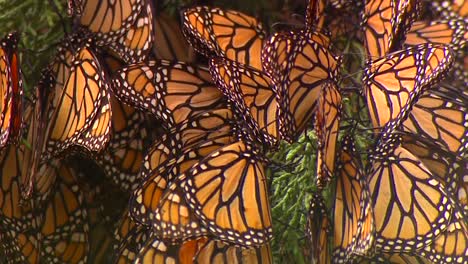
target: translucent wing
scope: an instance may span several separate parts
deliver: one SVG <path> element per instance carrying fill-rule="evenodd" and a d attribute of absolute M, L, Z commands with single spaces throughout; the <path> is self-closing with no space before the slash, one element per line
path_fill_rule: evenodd
<path fill-rule="evenodd" d="M 108 81 L 104 74 L 94 53 L 88 47 L 82 47 L 71 62 L 70 68 L 66 65 L 60 63 L 68 63 L 69 53 L 65 55 L 66 61 L 58 63 L 56 71 L 53 71 L 51 87 L 44 87 L 41 89 L 50 89 L 50 93 L 46 96 L 47 100 L 45 104 L 49 104 L 47 113 L 45 117 L 50 121 L 45 128 L 47 140 L 43 143 L 47 145 L 44 158 L 55 156 L 71 145 L 76 144 L 83 145 L 91 150 L 102 149 L 108 141 L 109 137 L 95 141 L 91 145 L 81 144 L 86 141 L 78 139 L 89 129 L 91 134 L 98 132 L 108 132 L 110 131 L 102 126 L 110 123 L 110 110 L 109 99 L 102 99 L 109 96 L 107 87 Z M 99 129 L 93 132 L 93 126 Z"/>
<path fill-rule="evenodd" d="M 29 230 L 36 230 L 38 223 L 36 218 L 35 205 L 33 201 L 27 201 L 22 204 L 21 186 L 20 179 L 22 172 L 23 155 L 21 150 L 17 149 L 14 145 L 11 145 L 1 151 L 1 186 L 0 195 L 1 199 L 0 222 L 3 230 L 17 233 Z"/>
<path fill-rule="evenodd" d="M 161 212 L 158 208 L 163 205 L 161 199 L 169 185 L 172 184 L 173 180 L 203 158 L 207 156 L 211 153 L 232 142 L 232 138 L 228 135 L 223 135 L 198 144 L 182 152 L 178 151 L 177 155 L 172 156 L 172 154 L 167 155 L 163 150 L 168 147 L 163 144 L 159 144 L 150 151 L 148 156 L 151 156 L 151 161 L 154 165 L 157 161 L 159 164 L 152 169 L 148 171 L 144 180 L 135 191 L 130 201 L 130 207 L 132 215 L 139 222 L 147 225 L 152 223 L 156 229 L 164 233 L 167 230 L 168 234 L 171 238 L 179 239 L 178 236 L 183 236 L 187 235 L 183 230 L 177 229 L 166 229 L 168 225 L 178 225 L 179 223 L 164 222 L 164 219 L 172 218 L 177 216 L 171 216 L 172 211 L 167 211 Z M 156 221 L 156 214 L 160 214 L 160 221 Z M 179 195 L 179 190 L 174 190 L 178 193 L 174 195 Z M 166 195 L 170 195 L 170 191 Z M 174 205 L 178 209 L 178 205 Z M 182 204 L 182 201 L 177 202 Z M 187 224 L 184 221 L 183 225 Z M 173 149 L 169 151 L 172 153 Z"/>
<path fill-rule="evenodd" d="M 101 155 L 97 155 L 96 161 L 103 169 L 105 174 L 118 186 L 123 190 L 134 190 L 138 183 L 138 176 L 145 152 L 145 140 L 149 136 L 144 114 L 138 111 L 133 108 L 118 101 L 115 97 L 111 97 L 112 117 L 112 131 L 111 129 L 112 138 L 107 149 Z"/>
<path fill-rule="evenodd" d="M 447 230 L 438 237 L 435 240 L 431 245 L 425 248 L 423 255 L 434 262 L 439 263 L 463 263 L 468 261 L 468 230 L 466 225 L 466 221 L 454 221 L 448 226 Z"/>
<path fill-rule="evenodd" d="M 153 144 L 144 159 L 140 174 L 143 178 L 160 168 L 163 162 L 171 158 L 175 158 L 181 153 L 192 150 L 196 146 L 213 139 L 223 138 L 225 135 L 227 139 L 236 137 L 234 118 L 232 111 L 227 108 L 218 108 L 197 115 L 185 121 L 169 131 L 166 135 L 164 135 L 157 141 Z"/>
<path fill-rule="evenodd" d="M 155 219 L 153 222 L 153 227 L 157 236 L 167 242 L 176 243 L 190 239 L 198 238 L 209 234 L 208 230 L 202 225 L 192 210 L 188 205 L 185 199 L 184 191 L 181 187 L 181 182 L 176 178 L 165 191 L 155 212 Z M 196 159 L 191 161 L 188 160 L 184 162 L 189 164 L 190 166 L 196 163 Z M 180 173 L 184 173 L 183 168 Z M 202 159 L 203 156 L 197 158 Z"/>

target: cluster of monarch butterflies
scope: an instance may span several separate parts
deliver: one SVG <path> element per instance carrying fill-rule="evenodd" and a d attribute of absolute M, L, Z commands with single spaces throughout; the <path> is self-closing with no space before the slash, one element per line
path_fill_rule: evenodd
<path fill-rule="evenodd" d="M 159 11 L 151 0 L 68 0 L 68 14 L 71 18 L 73 31 L 62 39 L 54 57 L 45 69 L 29 100 L 23 100 L 22 74 L 17 49 L 18 33 L 9 34 L 2 40 L 0 48 L 0 165 L 0 260 L 10 263 L 272 263 L 270 241 L 274 238 L 266 172 L 269 160 L 266 154 L 278 150 L 281 141 L 294 142 L 311 127 L 317 136 L 316 191 L 311 198 L 306 231 L 307 245 L 306 252 L 312 263 L 466 263 L 468 259 L 468 163 L 468 97 L 465 61 L 468 35 L 468 3 L 444 0 L 429 4 L 414 0 L 367 0 L 362 5 L 350 0 L 312 0 L 306 3 L 304 22 L 272 34 L 254 17 L 237 11 L 207 6 L 189 7 L 181 11 L 181 25 Z M 375 145 L 364 160 L 354 144 L 354 129 L 344 131 L 346 136 L 340 136 L 346 93 L 342 71 L 344 56 L 339 56 L 334 44 L 347 30 L 338 23 L 329 23 L 331 13 L 360 7 L 360 39 L 366 56 L 360 94 L 365 102 Z M 320 190 L 334 189 L 330 214 Z M 441 82 L 445 76 L 451 76 L 452 84 Z"/>

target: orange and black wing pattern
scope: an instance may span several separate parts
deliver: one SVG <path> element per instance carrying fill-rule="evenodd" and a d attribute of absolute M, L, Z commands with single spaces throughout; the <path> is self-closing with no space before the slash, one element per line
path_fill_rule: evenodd
<path fill-rule="evenodd" d="M 233 105 L 235 112 L 239 119 L 243 121 L 241 127 L 246 127 L 257 141 L 264 145 L 271 146 L 275 145 L 279 139 L 280 111 L 277 95 L 273 89 L 273 82 L 266 74 L 253 68 L 247 66 L 225 58 L 218 57 L 210 60 L 210 71 L 216 84 Z"/>
<path fill-rule="evenodd" d="M 79 186 L 76 172 L 67 163 L 63 163 L 57 168 L 47 168 L 53 170 L 56 176 L 56 181 L 52 187 L 51 193 L 45 203 L 41 220 L 40 232 L 41 238 L 41 261 L 45 261 L 51 263 L 81 263 L 86 262 L 89 250 L 88 231 L 89 233 L 87 208 L 85 206 L 83 194 Z"/>
<path fill-rule="evenodd" d="M 455 211 L 445 191 L 444 186 L 423 162 L 414 154 L 404 147 L 402 136 L 397 133 L 383 133 L 375 150 L 371 156 L 372 162 L 367 171 L 369 188 L 375 218 L 376 236 L 376 248 L 391 252 L 413 252 L 431 244 L 435 236 L 446 229 Z"/>
<path fill-rule="evenodd" d="M 175 147 L 170 147 L 163 142 L 158 143 L 153 146 L 146 157 L 140 176 L 144 180 L 134 192 L 130 202 L 130 211 L 134 219 L 142 224 L 148 225 L 152 224 L 156 229 L 161 231 L 163 236 L 167 226 L 179 226 L 179 211 L 174 211 L 175 215 L 170 215 L 174 212 L 168 211 L 160 211 L 159 206 L 164 204 L 161 200 L 163 195 L 166 196 L 170 195 L 169 199 L 174 199 L 174 196 L 180 196 L 180 192 L 176 186 L 172 186 L 174 179 L 189 169 L 196 163 L 218 149 L 229 143 L 234 139 L 229 135 L 222 135 L 198 144 L 189 149 L 181 150 L 174 149 Z M 180 229 L 168 229 L 168 236 L 174 237 L 177 241 L 180 236 L 185 236 L 187 233 Z M 157 214 L 161 215 L 159 221 L 155 220 Z M 169 185 L 176 193 L 172 195 Z M 174 208 L 180 208 L 180 205 L 174 204 Z M 171 206 L 172 202 L 168 199 L 168 205 Z M 184 218 L 188 213 L 184 212 Z M 170 221 L 175 218 L 176 222 Z M 181 200 L 177 203 L 183 203 Z M 187 221 L 191 221 L 189 217 Z M 186 222 L 182 222 L 184 226 Z M 186 207 L 184 203 L 182 206 Z"/>
<path fill-rule="evenodd" d="M 272 235 L 271 218 L 265 170 L 260 154 L 250 145 L 241 141 L 237 141 L 213 152 L 197 163 L 186 172 L 181 180 L 187 202 L 201 222 L 214 234 L 221 240 L 246 246 L 259 246 L 268 242 Z"/>
<path fill-rule="evenodd" d="M 111 119 L 110 90 L 108 80 L 103 71 L 95 54 L 91 48 L 84 45 L 75 53 L 71 50 L 65 48 L 59 51 L 56 62 L 50 66 L 48 73 L 43 83 L 44 87 L 38 87 L 47 93 L 44 104 L 47 109 L 43 115 L 43 122 L 50 119 L 45 128 L 44 151 L 43 155 L 45 159 L 56 156 L 72 145 L 79 145 L 90 151 L 97 151 L 103 149 L 109 141 Z"/>
<path fill-rule="evenodd" d="M 183 32 L 189 42 L 195 50 L 210 57 L 214 55 L 225 57 L 229 59 L 252 67 L 258 70 L 262 70 L 262 64 L 260 56 L 266 35 L 263 25 L 255 18 L 237 11 L 229 10 L 225 10 L 218 8 L 212 8 L 205 6 L 201 6 L 187 9 L 182 11 L 183 23 Z"/>
<path fill-rule="evenodd" d="M 332 232 L 330 219 L 328 215 L 328 211 L 322 196 L 321 193 L 314 193 L 310 202 L 309 212 L 307 218 L 307 227 L 306 232 L 307 242 L 311 263 L 324 263 L 326 264 L 331 263 L 331 258 L 328 239 L 331 232 Z"/>
<path fill-rule="evenodd" d="M 128 66 L 117 72 L 117 77 L 113 79 L 114 92 L 119 99 L 143 111 L 148 111 L 163 122 L 169 129 L 197 114 L 198 113 L 210 110 L 224 103 L 224 99 L 221 92 L 212 84 L 211 77 L 208 70 L 181 62 L 173 62 L 161 60 L 135 64 Z"/>
<path fill-rule="evenodd" d="M 10 143 L 17 143 L 21 134 L 23 118 L 23 87 L 22 80 L 23 78 L 17 51 L 18 39 L 19 37 L 17 33 L 10 33 L 5 38 L 0 41 L 0 149 Z"/>
<path fill-rule="evenodd" d="M 411 47 L 388 55 L 373 62 L 366 70 L 363 81 L 364 85 L 364 92 L 369 110 L 371 120 L 374 128 L 381 129 L 388 123 L 392 121 L 400 122 L 409 111 L 424 89 L 429 88 L 433 83 L 438 81 L 448 69 L 453 61 L 453 57 L 450 48 L 440 45 L 425 44 L 415 47 Z"/>
<path fill-rule="evenodd" d="M 265 71 L 274 82 L 273 89 L 277 93 L 282 115 L 280 125 L 281 137 L 289 141 L 295 140 L 307 127 L 318 107 L 318 100 L 323 89 L 330 82 L 337 83 L 340 75 L 339 69 L 341 62 L 341 58 L 333 54 L 330 48 L 330 39 L 321 33 L 312 31 L 291 31 L 277 33 L 268 39 L 262 51 L 262 57 Z"/>
<path fill-rule="evenodd" d="M 340 92 L 334 84 L 331 82 L 324 85 L 320 96 L 318 99 L 318 107 L 315 119 L 315 128 L 318 139 L 317 168 L 317 185 L 321 188 L 327 185 L 333 178 L 336 160 L 336 148 L 341 115 L 341 96 Z"/>
<path fill-rule="evenodd" d="M 375 227 L 373 209 L 371 205 L 370 196 L 366 179 L 363 173 L 363 169 L 360 163 L 360 159 L 350 136 L 346 136 L 341 143 L 341 151 L 340 158 L 338 162 L 338 173 L 336 182 L 334 208 L 333 210 L 334 236 L 332 259 L 337 263 L 345 263 L 351 261 L 355 261 L 360 256 L 371 256 L 374 247 L 375 239 Z"/>
<path fill-rule="evenodd" d="M 463 263 L 468 261 L 468 230 L 466 220 L 454 220 L 447 228 L 447 230 L 438 237 L 435 240 L 431 245 L 425 248 L 422 255 L 436 263 Z"/>
<path fill-rule="evenodd" d="M 367 0 L 362 15 L 362 20 L 361 25 L 364 32 L 364 46 L 368 59 L 375 60 L 399 49 L 402 41 L 404 40 L 404 34 L 408 31 L 411 24 L 417 17 L 421 11 L 421 7 L 419 1 L 413 0 L 408 1 L 392 0 Z"/>
<path fill-rule="evenodd" d="M 189 45 L 185 39 L 184 35 L 183 35 L 181 26 L 178 21 L 175 20 L 167 14 L 161 13 L 156 15 L 154 20 L 156 30 L 154 38 L 155 38 L 155 45 L 153 45 L 153 53 L 157 59 L 166 60 L 174 60 L 188 62 L 194 62 L 196 57 L 195 52 Z"/>
<path fill-rule="evenodd" d="M 403 122 L 403 130 L 409 132 L 421 135 L 423 137 L 430 140 L 442 149 L 453 153 L 457 153 L 465 149 L 468 142 L 468 128 L 466 125 L 468 122 L 468 117 L 465 113 L 468 111 L 466 103 L 468 99 L 459 94 L 459 90 L 453 88 L 449 86 L 438 85 L 429 89 L 422 94 L 419 99 L 414 105 L 408 116 L 408 119 Z"/>
<path fill-rule="evenodd" d="M 466 44 L 468 37 L 468 31 L 467 29 L 468 25 L 466 21 L 461 19 L 451 19 L 447 20 L 419 21 L 414 22 L 406 35 L 405 45 L 413 46 L 426 43 L 443 44 L 449 46 L 455 51 L 462 49 Z"/>
<path fill-rule="evenodd" d="M 229 244 L 211 239 L 207 239 L 202 247 L 198 251 L 194 259 L 194 263 L 200 264 L 205 263 L 220 263 L 224 264 L 233 263 L 260 264 L 269 264 L 273 263 L 271 253 L 271 248 L 269 243 L 266 244 L 260 247 L 251 247 L 249 248 L 239 247 L 235 245 Z"/>
<path fill-rule="evenodd" d="M 138 176 L 140 169 L 146 150 L 146 146 L 145 142 L 149 137 L 149 133 L 145 119 L 145 115 L 132 107 L 121 102 L 112 95 L 111 100 L 112 117 L 111 138 L 108 146 L 105 151 L 95 156 L 96 162 L 102 167 L 105 174 L 116 185 L 123 190 L 134 190 L 139 182 Z"/>

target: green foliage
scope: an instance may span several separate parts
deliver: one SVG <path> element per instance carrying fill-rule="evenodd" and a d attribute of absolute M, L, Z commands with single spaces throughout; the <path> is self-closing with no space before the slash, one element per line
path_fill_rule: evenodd
<path fill-rule="evenodd" d="M 302 252 L 305 248 L 305 226 L 307 219 L 307 208 L 312 192 L 315 188 L 316 155 L 316 146 L 317 140 L 314 134 L 311 132 L 303 136 L 297 142 L 290 144 L 282 144 L 279 150 L 271 155 L 271 162 L 270 167 L 272 172 L 271 179 L 271 201 L 274 232 L 273 249 L 273 253 L 277 263 L 305 263 Z"/>
<path fill-rule="evenodd" d="M 59 17 L 51 4 L 52 2 L 59 9 L 61 14 L 66 14 L 64 1 L 52 0 L 48 1 L 28 0 L 11 0 L 7 1 L 0 1 L 0 10 L 2 10 L 0 16 L 0 38 L 12 31 L 16 31 L 20 33 L 19 51 L 22 69 L 25 76 L 25 85 L 27 93 L 35 84 L 39 80 L 41 70 L 48 62 L 51 55 L 54 51 L 55 43 L 64 35 L 64 30 Z"/>

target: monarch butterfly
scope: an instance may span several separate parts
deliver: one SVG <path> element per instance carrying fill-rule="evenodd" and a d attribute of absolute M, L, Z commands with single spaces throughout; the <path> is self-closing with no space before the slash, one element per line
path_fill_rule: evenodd
<path fill-rule="evenodd" d="M 107 0 L 92 1 L 90 0 L 68 0 L 68 11 L 76 20 L 80 20 L 76 22 L 84 26 L 92 32 L 94 32 L 104 40 L 110 41 L 109 37 L 116 35 L 120 35 L 132 25 L 136 20 L 137 16 L 143 8 L 145 1 L 143 0 L 121 0 L 112 2 Z M 109 15 L 111 15 L 111 19 L 109 19 Z"/>
<path fill-rule="evenodd" d="M 416 254 L 402 253 L 380 253 L 378 254 L 377 254 L 373 257 L 371 259 L 361 258 L 359 263 L 363 263 L 368 264 L 366 263 L 379 264 L 383 263 L 386 264 L 430 264 L 434 263 L 430 261 L 427 258 L 420 256 Z"/>
<path fill-rule="evenodd" d="M 168 161 L 166 165 L 162 164 L 158 172 L 153 174 L 144 185 L 148 189 L 146 186 L 156 184 L 159 189 L 153 188 L 162 193 L 158 203 L 153 211 L 155 216 L 152 222 L 154 233 L 166 241 L 170 241 L 179 242 L 188 238 L 199 237 L 208 233 L 205 227 L 201 225 L 187 204 L 182 187 L 181 176 L 177 176 L 184 173 L 199 161 L 228 144 L 232 143 L 235 140 L 228 134 L 226 135 L 221 135 L 202 141 L 195 146 L 187 149 L 172 160 Z M 164 181 L 161 177 L 165 177 Z M 167 184 L 167 188 L 163 189 Z M 151 202 L 155 202 L 154 198 Z"/>
<path fill-rule="evenodd" d="M 73 146 L 81 146 L 90 151 L 100 151 L 106 146 L 110 137 L 111 115 L 110 96 L 107 78 L 99 63 L 98 59 L 90 47 L 86 43 L 75 53 L 72 44 L 65 42 L 64 46 L 59 49 L 56 59 L 45 72 L 37 91 L 39 100 L 35 103 L 40 105 L 36 111 L 41 111 L 37 115 L 39 119 L 37 127 L 38 131 L 36 135 L 38 139 L 35 153 L 37 161 L 44 160 L 49 160 Z M 26 195 L 30 194 L 34 180 L 36 171 L 31 171 L 29 176 L 24 181 Z"/>
<path fill-rule="evenodd" d="M 39 247 L 39 242 L 35 235 L 26 233 L 22 233 L 12 232 L 9 230 L 2 232 L 0 236 L 0 259 L 6 263 L 12 263 L 10 264 L 21 263 L 39 263 L 40 256 Z"/>
<path fill-rule="evenodd" d="M 307 225 L 306 232 L 308 247 L 310 250 L 311 263 L 331 263 L 331 257 L 329 252 L 328 239 L 331 229 L 330 220 L 328 216 L 327 208 L 323 199 L 320 193 L 314 193 L 310 202 L 309 211 L 307 218 Z"/>
<path fill-rule="evenodd" d="M 456 156 L 458 155 L 444 150 L 439 147 L 432 141 L 428 138 L 417 134 L 413 134 L 405 132 L 399 132 L 403 139 L 403 146 L 421 160 L 424 165 L 428 168 L 439 181 L 444 183 L 449 195 L 455 194 L 457 189 L 457 175 L 453 172 L 451 172 L 453 164 L 460 163 L 462 156 Z"/>
<path fill-rule="evenodd" d="M 268 264 L 273 263 L 272 261 L 270 244 L 268 243 L 260 247 L 256 248 L 245 248 L 227 244 L 222 242 L 210 239 L 200 248 L 195 257 L 195 263 L 221 263 L 225 264 L 233 262 L 239 263 L 254 264 Z"/>
<path fill-rule="evenodd" d="M 341 110 L 341 94 L 335 85 L 331 82 L 323 86 L 320 97 L 318 99 L 318 107 L 315 119 L 315 128 L 318 139 L 317 168 L 317 186 L 320 188 L 326 185 L 332 179 L 335 166 L 335 152 L 340 120 Z"/>
<path fill-rule="evenodd" d="M 231 101 L 234 102 L 237 116 L 242 119 L 255 139 L 264 145 L 269 146 L 274 146 L 280 137 L 279 132 L 280 112 L 277 96 L 272 87 L 273 83 L 271 79 L 261 72 L 236 62 L 224 58 L 218 57 L 210 60 L 210 71 L 216 84 Z"/>
<path fill-rule="evenodd" d="M 85 32 L 79 33 L 85 36 L 95 38 L 97 45 L 108 48 L 116 52 L 125 60 L 129 63 L 141 61 L 145 59 L 149 50 L 152 48 L 153 38 L 153 26 L 152 22 L 153 16 L 152 4 L 151 1 L 141 0 L 123 0 L 115 1 L 101 0 L 97 1 L 85 0 L 69 0 L 69 11 L 75 19 L 75 25 L 85 29 Z"/>
<path fill-rule="evenodd" d="M 453 221 L 447 228 L 447 230 L 435 239 L 434 243 L 424 249 L 425 252 L 421 254 L 431 260 L 437 263 L 463 263 L 468 261 L 468 230 L 466 226 L 466 221 Z"/>
<path fill-rule="evenodd" d="M 404 131 L 415 133 L 431 140 L 441 148 L 446 151 L 456 153 L 466 148 L 468 132 L 466 125 L 468 122 L 468 116 L 466 115 L 468 98 L 464 98 L 457 90 L 445 85 L 439 85 L 429 89 L 423 93 L 419 99 L 415 104 L 409 114 L 408 119 L 403 122 Z"/>
<path fill-rule="evenodd" d="M 163 161 L 168 160 L 187 150 L 189 150 L 202 143 L 210 140 L 222 137 L 226 135 L 231 136 L 235 136 L 235 124 L 233 124 L 233 112 L 228 108 L 219 108 L 198 114 L 180 124 L 176 127 L 168 131 L 168 134 L 162 136 L 159 141 L 155 142 L 150 149 L 144 159 L 143 165 L 140 172 L 140 177 L 144 178 L 148 175 L 158 170 Z"/>
<path fill-rule="evenodd" d="M 41 260 L 51 263 L 55 262 L 78 263 L 86 262 L 89 250 L 88 237 L 88 215 L 83 199 L 82 190 L 78 187 L 77 176 L 73 170 L 65 163 L 61 163 L 59 168 L 49 168 L 55 171 L 56 181 L 43 209 L 42 224 L 40 228 L 41 240 Z"/>
<path fill-rule="evenodd" d="M 162 13 L 155 16 L 155 28 L 157 28 L 154 38 L 155 38 L 155 45 L 153 45 L 153 53 L 156 59 L 170 60 L 174 60 L 188 62 L 195 62 L 195 55 L 194 51 L 187 43 L 182 32 L 180 24 L 168 15 Z"/>
<path fill-rule="evenodd" d="M 362 14 L 362 20 L 361 25 L 363 28 L 366 53 L 370 59 L 374 60 L 394 51 L 396 51 L 399 47 L 404 38 L 404 35 L 413 21 L 416 19 L 421 11 L 421 7 L 419 1 L 382 0 L 367 0 L 365 6 L 364 11 Z"/>
<path fill-rule="evenodd" d="M 19 37 L 17 33 L 10 33 L 5 38 L 0 41 L 0 123 L 0 148 L 5 147 L 8 143 L 17 142 L 21 134 L 21 128 L 23 119 L 22 106 L 23 95 L 22 72 L 19 64 L 19 60 L 17 52 L 17 46 Z"/>
<path fill-rule="evenodd" d="M 462 49 L 465 45 L 468 38 L 467 27 L 467 22 L 461 19 L 452 19 L 450 20 L 439 20 L 427 22 L 428 21 L 418 21 L 413 24 L 406 35 L 406 38 L 404 44 L 413 46 L 425 43 L 431 43 L 444 44 L 450 46 L 455 51 Z"/>
<path fill-rule="evenodd" d="M 439 1 L 434 1 L 433 0 L 432 5 L 436 11 L 446 18 L 451 18 L 455 17 L 462 18 L 466 18 L 468 15 L 468 4 L 466 1 L 454 0 L 437 0 Z"/>
<path fill-rule="evenodd" d="M 409 150 L 422 161 L 436 178 L 438 180 L 443 183 L 448 197 L 450 197 L 454 211 L 455 218 L 464 218 L 465 223 L 468 219 L 468 204 L 467 199 L 468 187 L 466 178 L 467 164 L 464 160 L 466 155 L 467 148 L 457 153 L 453 153 L 445 150 L 435 145 L 433 141 L 420 135 L 401 132 L 403 140 L 403 147 Z"/>
<path fill-rule="evenodd" d="M 182 244 L 174 245 L 169 245 L 156 238 L 152 239 L 142 248 L 135 263 L 221 263 L 219 264 L 228 263 L 267 264 L 272 263 L 271 256 L 271 251 L 269 243 L 259 248 L 243 248 L 217 241 L 210 238 L 203 237 L 198 239 L 184 241 Z"/>
<path fill-rule="evenodd" d="M 23 203 L 21 201 L 21 195 L 20 191 L 21 187 L 20 179 L 22 167 L 23 158 L 22 150 L 14 145 L 10 145 L 3 149 L 0 154 L 1 176 L 0 180 L 1 182 L 0 197 L 2 197 L 0 206 L 0 229 L 6 232 L 7 230 L 18 233 L 30 230 L 35 230 L 39 224 L 36 217 L 35 202 L 32 200 L 28 200 Z"/>
<path fill-rule="evenodd" d="M 116 52 L 122 59 L 128 63 L 134 63 L 145 60 L 152 47 L 154 42 L 153 23 L 153 16 L 152 1 L 144 1 L 144 6 L 140 12 L 132 26 L 121 36 L 109 44 L 110 49 Z"/>
<path fill-rule="evenodd" d="M 88 263 L 108 263 L 112 260 L 113 244 L 114 238 L 113 234 L 108 231 L 108 226 L 103 223 L 101 223 L 89 231 L 89 246 Z"/>
<path fill-rule="evenodd" d="M 3 153 L 1 166 L 2 170 L 2 192 L 3 202 L 0 212 L 2 228 L 15 239 L 8 241 L 9 254 L 15 255 L 21 259 L 26 258 L 36 263 L 38 258 L 48 261 L 65 261 L 69 263 L 76 263 L 87 258 L 87 242 L 86 238 L 87 226 L 87 214 L 83 205 L 73 170 L 62 163 L 51 163 L 41 166 L 40 172 L 47 181 L 47 188 L 41 188 L 47 191 L 41 190 L 30 199 L 24 202 L 20 201 L 21 197 L 19 183 L 23 161 L 22 156 L 24 152 L 23 148 L 17 148 L 12 145 Z"/>
<path fill-rule="evenodd" d="M 121 192 L 117 188 L 104 184 L 108 180 L 100 177 L 100 181 L 94 182 L 89 182 L 89 184 L 84 184 L 83 178 L 80 179 L 80 186 L 83 191 L 84 200 L 88 216 L 88 227 L 89 225 L 88 238 L 89 247 L 88 256 L 88 263 L 110 263 L 115 239 L 114 233 L 115 229 L 115 222 L 118 216 L 120 216 L 124 205 L 128 204 L 128 197 L 123 196 Z M 89 171 L 80 171 L 80 177 L 95 175 L 94 171 L 95 167 L 91 166 Z M 81 164 L 82 160 L 75 160 L 81 162 L 76 164 Z"/>
<path fill-rule="evenodd" d="M 169 129 L 198 113 L 212 109 L 224 103 L 224 99 L 222 95 L 212 83 L 208 70 L 179 62 L 162 61 L 153 61 L 131 65 L 117 72 L 116 76 L 113 80 L 114 91 L 117 97 L 124 102 L 128 103 L 143 111 L 148 111 L 164 122 Z"/>
<path fill-rule="evenodd" d="M 409 110 L 424 89 L 439 81 L 441 77 L 447 70 L 454 60 L 449 48 L 439 45 L 425 44 L 414 47 L 405 49 L 388 55 L 373 62 L 366 69 L 363 81 L 364 85 L 364 92 L 369 110 L 372 123 L 375 128 L 382 128 L 390 121 L 394 120 L 401 121 L 403 117 Z"/>
<path fill-rule="evenodd" d="M 467 83 L 468 83 L 468 71 L 465 69 L 468 69 L 468 56 L 464 55 L 467 53 L 460 52 L 462 53 L 460 54 L 456 57 L 454 65 L 453 64 L 452 69 L 448 74 L 447 79 L 452 81 L 451 84 L 455 86 L 462 86 Z M 464 94 L 466 95 L 467 93 L 465 90 Z"/>
<path fill-rule="evenodd" d="M 121 216 L 114 233 L 116 241 L 114 245 L 114 256 L 113 254 L 114 263 L 133 263 L 138 255 L 138 253 L 144 244 L 149 238 L 151 233 L 149 229 L 145 226 L 141 225 L 137 225 L 130 217 L 128 207 Z"/>
<path fill-rule="evenodd" d="M 456 163 L 452 163 L 449 173 L 449 175 L 454 175 L 453 178 L 457 181 L 451 185 L 451 189 L 454 190 L 455 195 L 455 201 L 457 201 L 462 208 L 464 213 L 464 217 L 467 218 L 468 216 L 468 172 L 468 163 L 462 163 L 460 164 Z M 466 153 L 461 157 L 466 157 Z"/>
<path fill-rule="evenodd" d="M 430 244 L 437 235 L 445 230 L 451 219 L 454 208 L 444 190 L 444 186 L 438 181 L 436 177 L 424 164 L 420 159 L 404 147 L 403 140 L 400 134 L 384 131 L 371 157 L 372 162 L 368 170 L 368 181 L 375 218 L 376 234 L 376 247 L 380 250 L 386 252 L 414 252 Z"/>
<path fill-rule="evenodd" d="M 162 195 L 159 204 L 154 213 L 155 215 L 153 223 L 153 228 L 157 236 L 165 241 L 169 242 L 176 243 L 190 239 L 201 237 L 209 234 L 207 228 L 205 228 L 195 216 L 191 208 L 189 208 L 185 199 L 183 190 L 180 185 L 181 185 L 180 179 L 176 178 L 169 186 Z M 191 166 L 198 161 L 194 159 L 183 161 Z M 204 153 L 197 155 L 198 160 L 203 158 Z M 213 152 L 212 146 L 208 146 L 209 151 Z M 214 150 L 221 148 L 223 146 L 215 146 Z M 184 173 L 186 170 L 181 169 L 179 173 Z"/>
<path fill-rule="evenodd" d="M 176 156 L 161 154 L 153 154 L 153 152 L 159 152 L 166 147 L 163 143 L 158 145 L 148 153 L 153 157 L 157 157 L 160 164 L 149 172 L 140 185 L 135 191 L 130 201 L 130 206 L 132 217 L 137 221 L 143 224 L 153 224 L 155 230 L 160 231 L 166 236 L 165 231 L 167 226 L 171 226 L 182 225 L 178 228 L 169 229 L 167 235 L 176 240 L 181 236 L 187 235 L 184 229 L 185 222 L 181 225 L 178 221 L 178 212 L 173 212 L 177 215 L 172 216 L 172 211 L 159 212 L 159 207 L 164 205 L 161 199 L 169 185 L 171 185 L 176 176 L 186 171 L 194 164 L 211 153 L 219 149 L 232 141 L 231 135 L 222 135 L 205 142 L 202 142 L 180 153 Z M 181 206 L 185 208 L 185 204 L 178 205 L 174 204 L 173 207 L 178 208 Z M 177 217 L 175 223 L 169 221 L 172 217 Z M 161 219 L 156 220 L 157 214 L 162 214 Z M 169 199 L 167 203 L 172 203 Z"/>
<path fill-rule="evenodd" d="M 200 247 L 206 243 L 207 238 L 200 238 L 195 240 L 191 240 L 185 241 L 180 244 L 172 245 L 163 241 L 159 239 L 153 234 L 142 247 L 137 256 L 134 263 L 194 263 L 194 258 Z"/>
<path fill-rule="evenodd" d="M 225 10 L 218 8 L 212 8 L 204 6 L 201 6 L 188 9 L 182 11 L 183 28 L 183 32 L 192 47 L 197 51 L 207 56 L 215 55 L 227 58 L 240 63 L 245 64 L 260 70 L 262 69 L 262 64 L 260 56 L 266 33 L 261 23 L 254 18 L 243 13 L 231 10 Z"/>
<path fill-rule="evenodd" d="M 245 246 L 256 246 L 265 244 L 272 237 L 271 217 L 264 169 L 261 156 L 250 144 L 241 140 L 225 146 L 208 155 L 202 160 L 194 165 L 180 177 L 185 193 L 186 200 L 201 222 L 220 240 Z"/>
<path fill-rule="evenodd" d="M 106 176 L 112 180 L 117 186 L 126 191 L 135 189 L 138 183 L 138 176 L 145 152 L 145 140 L 149 137 L 144 114 L 127 105 L 120 102 L 113 96 L 111 97 L 112 119 L 112 138 L 107 149 L 102 153 L 96 156 L 96 161 L 103 169 Z"/>
<path fill-rule="evenodd" d="M 313 29 L 317 30 L 318 29 L 323 29 L 323 28 L 325 21 L 325 16 L 324 16 L 327 3 L 327 1 L 323 0 L 308 0 L 307 2 L 307 6 L 305 16 L 305 20 L 306 28 L 310 30 Z M 330 1 L 333 2 L 335 1 Z"/>
<path fill-rule="evenodd" d="M 357 154 L 351 136 L 346 136 L 343 140 L 341 146 L 341 151 L 338 169 L 339 173 L 336 182 L 333 219 L 334 223 L 334 247 L 332 256 L 335 263 L 346 263 L 356 259 L 356 255 L 361 256 L 371 256 L 375 241 L 375 230 L 373 210 L 371 206 L 370 195 L 366 180 L 363 175 L 361 169 L 361 165 L 355 155 Z"/>
<path fill-rule="evenodd" d="M 46 117 L 52 120 L 46 128 L 48 139 L 45 143 L 47 145 L 45 157 L 55 156 L 71 144 L 79 144 L 92 151 L 96 151 L 102 149 L 109 140 L 109 129 L 111 118 L 109 91 L 108 80 L 103 71 L 96 56 L 91 48 L 86 44 L 75 53 L 68 47 L 59 50 L 57 60 L 52 65 L 50 69 L 47 73 L 50 74 L 39 89 L 45 90 L 47 101 L 43 103 L 47 106 Z M 86 140 L 77 140 L 78 136 L 83 136 Z M 75 94 L 76 90 L 84 92 Z M 49 101 L 52 105 L 47 105 Z M 80 103 L 82 99 L 84 103 Z M 66 109 L 67 105 L 70 109 Z"/>
<path fill-rule="evenodd" d="M 340 57 L 333 55 L 329 49 L 330 43 L 329 38 L 322 34 L 317 32 L 291 31 L 276 34 L 269 38 L 262 51 L 262 57 L 266 73 L 271 77 L 274 82 L 274 91 L 279 94 L 279 103 L 284 120 L 280 122 L 281 136 L 290 141 L 298 136 L 306 127 L 307 123 L 317 108 L 317 104 L 321 91 L 327 82 L 338 80 L 339 73 Z"/>

